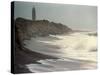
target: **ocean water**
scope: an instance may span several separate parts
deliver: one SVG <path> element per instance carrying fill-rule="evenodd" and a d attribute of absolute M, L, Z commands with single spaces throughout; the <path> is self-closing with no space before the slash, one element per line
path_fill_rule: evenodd
<path fill-rule="evenodd" d="M 41 64 L 36 63 L 28 64 L 26 65 L 28 69 L 32 72 L 44 72 L 61 71 L 78 70 L 91 69 L 95 69 L 97 66 L 97 36 L 91 36 L 87 34 L 90 32 L 78 32 L 76 33 L 65 35 L 50 35 L 46 37 L 42 37 L 32 38 L 30 40 L 26 40 L 25 43 L 26 44 L 25 47 L 33 51 L 43 54 L 53 56 L 59 58 L 57 59 L 49 59 L 41 60 L 43 59 L 36 61 L 40 63 Z"/>

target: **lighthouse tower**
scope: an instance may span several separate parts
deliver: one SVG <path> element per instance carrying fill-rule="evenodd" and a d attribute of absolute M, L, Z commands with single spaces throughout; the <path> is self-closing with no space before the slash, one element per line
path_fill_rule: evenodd
<path fill-rule="evenodd" d="M 36 14 L 35 7 L 33 7 L 32 10 L 32 20 L 36 20 Z"/>

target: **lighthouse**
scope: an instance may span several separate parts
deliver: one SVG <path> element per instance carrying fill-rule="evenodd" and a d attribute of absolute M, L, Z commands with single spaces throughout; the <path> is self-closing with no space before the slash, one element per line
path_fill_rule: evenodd
<path fill-rule="evenodd" d="M 36 20 L 36 14 L 35 7 L 33 5 L 32 12 L 32 19 L 33 21 Z"/>

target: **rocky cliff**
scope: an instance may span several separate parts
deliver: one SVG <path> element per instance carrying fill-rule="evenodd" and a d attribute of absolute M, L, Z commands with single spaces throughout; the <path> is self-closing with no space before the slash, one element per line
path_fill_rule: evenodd
<path fill-rule="evenodd" d="M 62 34 L 71 32 L 72 30 L 68 27 L 62 24 L 58 23 L 50 22 L 47 20 L 37 20 L 35 21 L 29 20 L 22 18 L 17 18 L 15 21 L 16 36 L 17 40 L 21 41 L 22 43 L 23 40 L 30 39 L 30 37 L 44 36 L 48 36 L 50 34 L 54 35 L 58 34 Z"/>

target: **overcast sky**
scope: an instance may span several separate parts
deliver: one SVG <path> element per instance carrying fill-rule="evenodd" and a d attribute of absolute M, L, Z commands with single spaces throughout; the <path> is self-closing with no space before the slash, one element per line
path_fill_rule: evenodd
<path fill-rule="evenodd" d="M 32 19 L 32 8 L 35 7 L 36 13 L 36 20 L 42 20 L 44 19 L 58 23 L 61 23 L 68 26 L 69 27 L 73 29 L 85 30 L 89 30 L 94 31 L 97 29 L 97 8 L 96 6 L 92 6 L 76 5 L 60 4 L 49 4 L 39 3 L 23 2 L 15 2 L 15 10 L 14 8 L 15 14 L 15 18 L 20 17 L 26 18 L 28 19 Z"/>

